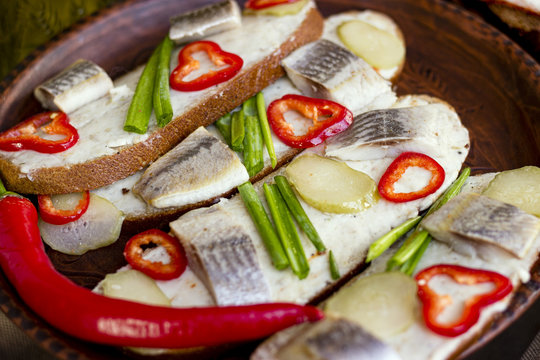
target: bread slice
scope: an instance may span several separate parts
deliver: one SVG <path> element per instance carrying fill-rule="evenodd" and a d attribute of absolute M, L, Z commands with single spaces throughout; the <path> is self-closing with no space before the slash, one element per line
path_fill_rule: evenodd
<path fill-rule="evenodd" d="M 296 48 L 318 38 L 322 33 L 323 20 L 314 3 L 310 1 L 298 14 L 280 17 L 270 16 L 243 16 L 241 28 L 214 35 L 207 39 L 219 43 L 224 50 L 238 54 L 244 61 L 243 69 L 233 79 L 211 88 L 193 93 L 182 93 L 171 90 L 171 100 L 175 118 L 164 128 L 158 128 L 153 115 L 147 134 L 142 135 L 123 132 L 123 123 L 141 68 L 115 81 L 115 87 L 109 94 L 69 114 L 71 122 L 79 131 L 80 139 L 75 146 L 59 154 L 43 154 L 25 150 L 13 153 L 0 151 L 0 172 L 7 188 L 22 193 L 46 194 L 67 193 L 99 188 L 125 178 L 141 169 L 169 150 L 198 127 L 209 125 L 225 113 L 232 110 L 248 98 L 283 75 L 280 60 Z M 177 66 L 176 51 L 172 56 L 171 69 Z"/>
<path fill-rule="evenodd" d="M 533 31 L 540 32 L 540 5 L 538 1 L 530 0 L 484 0 L 492 11 L 506 23 L 511 27 L 518 29 L 525 32 L 531 32 Z"/>

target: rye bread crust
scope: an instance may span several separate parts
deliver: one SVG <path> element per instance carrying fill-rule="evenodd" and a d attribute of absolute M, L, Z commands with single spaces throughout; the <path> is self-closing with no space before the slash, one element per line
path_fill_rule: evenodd
<path fill-rule="evenodd" d="M 145 141 L 120 149 L 117 153 L 67 167 L 55 167 L 35 169 L 28 174 L 22 172 L 19 166 L 0 156 L 0 175 L 6 187 L 13 191 L 25 194 L 58 194 L 84 191 L 98 188 L 130 176 L 165 153 L 200 126 L 208 126 L 224 114 L 231 111 L 257 92 L 264 88 L 285 74 L 280 65 L 280 60 L 297 48 L 320 37 L 323 26 L 323 18 L 316 8 L 312 8 L 300 26 L 277 50 L 257 64 L 242 72 L 228 83 L 224 91 L 207 98 L 198 106 L 174 119 L 165 127 L 154 132 Z"/>

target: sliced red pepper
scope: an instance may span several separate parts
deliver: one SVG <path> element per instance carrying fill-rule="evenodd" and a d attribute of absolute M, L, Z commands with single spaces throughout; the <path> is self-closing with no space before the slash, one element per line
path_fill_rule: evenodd
<path fill-rule="evenodd" d="M 423 305 L 423 315 L 427 327 L 436 333 L 444 336 L 453 337 L 457 336 L 465 332 L 477 322 L 479 318 L 481 309 L 486 306 L 502 299 L 512 291 L 513 287 L 509 279 L 501 274 L 494 272 L 485 270 L 469 268 L 457 265 L 439 264 L 425 269 L 418 273 L 415 278 L 418 286 L 418 295 Z M 473 296 L 465 302 L 464 309 L 460 318 L 450 323 L 440 323 L 437 318 L 440 313 L 452 302 L 452 298 L 448 295 L 440 295 L 430 288 L 429 281 L 439 275 L 447 275 L 460 284 L 475 285 L 473 284 L 492 282 L 495 288 L 489 292 Z"/>
<path fill-rule="evenodd" d="M 124 256 L 127 261 L 133 268 L 142 272 L 152 278 L 158 280 L 168 280 L 176 278 L 182 274 L 185 270 L 187 265 L 187 259 L 184 251 L 177 239 L 166 233 L 157 229 L 150 229 L 134 236 L 127 242 L 124 252 Z M 167 264 L 160 262 L 154 262 L 143 258 L 143 246 L 153 245 L 164 247 L 171 260 Z"/>
<path fill-rule="evenodd" d="M 57 225 L 61 225 L 78 220 L 87 210 L 90 202 L 90 195 L 89 191 L 85 191 L 82 195 L 82 197 L 74 209 L 64 210 L 55 208 L 50 195 L 38 195 L 38 203 L 40 215 L 43 220 L 48 223 Z"/>
<path fill-rule="evenodd" d="M 311 98 L 305 96 L 289 94 L 272 102 L 269 106 L 267 112 L 269 122 L 274 132 L 286 145 L 296 148 L 307 148 L 320 144 L 326 139 L 343 131 L 349 127 L 353 121 L 353 115 L 348 109 L 337 103 L 329 100 Z M 293 126 L 285 120 L 284 114 L 291 110 L 297 111 L 307 118 L 312 119 L 313 124 L 304 135 L 295 135 Z"/>
<path fill-rule="evenodd" d="M 31 150 L 43 153 L 56 153 L 61 152 L 71 147 L 77 143 L 79 136 L 77 131 L 69 122 L 68 116 L 62 112 L 44 112 L 35 115 L 18 124 L 12 128 L 0 134 L 0 150 L 8 151 Z M 46 139 L 38 135 L 39 129 L 49 135 L 63 135 L 63 139 L 55 140 Z"/>
<path fill-rule="evenodd" d="M 387 200 L 393 202 L 405 202 L 415 200 L 429 195 L 433 193 L 442 186 L 445 178 L 445 172 L 442 166 L 432 158 L 425 154 L 412 152 L 404 152 L 393 161 L 382 176 L 378 185 L 378 190 L 381 196 Z M 433 173 L 429 182 L 423 189 L 406 193 L 396 193 L 394 190 L 394 185 L 403 175 L 409 167 L 420 167 Z"/>
<path fill-rule="evenodd" d="M 298 0 L 248 0 L 245 5 L 245 8 L 256 10 L 262 9 L 274 6 L 279 5 L 297 2 Z"/>
<path fill-rule="evenodd" d="M 223 51 L 218 44 L 210 41 L 196 41 L 185 46 L 180 52 L 178 56 L 178 65 L 171 74 L 170 79 L 170 87 L 178 91 L 195 91 L 202 90 L 214 85 L 227 81 L 238 73 L 243 66 L 243 62 L 242 58 L 235 54 Z M 191 56 L 197 52 L 206 52 L 213 63 L 218 67 L 229 65 L 221 70 L 211 70 L 204 74 L 190 81 L 184 81 L 184 78 L 193 71 L 200 67 L 200 62 Z"/>

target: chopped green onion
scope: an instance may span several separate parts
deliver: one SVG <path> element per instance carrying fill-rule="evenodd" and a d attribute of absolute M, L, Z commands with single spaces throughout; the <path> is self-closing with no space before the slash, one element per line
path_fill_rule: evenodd
<path fill-rule="evenodd" d="M 425 242 L 429 243 L 429 233 L 425 230 L 420 230 L 420 223 L 415 230 L 404 242 L 400 248 L 388 261 L 387 266 L 387 270 L 392 270 L 396 267 L 401 267 L 414 256 L 417 256 L 416 263 L 417 263 L 420 257 L 415 255 L 422 247 Z M 450 186 L 433 204 L 424 216 L 427 216 L 437 210 L 460 192 L 463 185 L 470 174 L 470 168 L 465 168 L 460 174 L 459 176 Z M 416 264 L 412 263 L 406 267 L 412 274 L 414 268 L 410 269 L 411 266 Z"/>
<path fill-rule="evenodd" d="M 250 177 L 252 177 L 261 171 L 264 167 L 263 150 L 263 140 L 260 127 L 259 122 L 256 116 L 246 115 L 244 120 L 245 126 L 245 134 L 243 147 L 244 151 L 244 164 Z"/>
<path fill-rule="evenodd" d="M 278 187 L 280 192 L 293 216 L 298 224 L 313 244 L 319 253 L 322 253 L 327 250 L 318 233 L 305 212 L 288 181 L 283 175 L 279 175 L 273 178 Z"/>
<path fill-rule="evenodd" d="M 290 264 L 278 236 L 253 186 L 250 182 L 246 182 L 238 187 L 238 190 L 247 209 L 269 253 L 275 267 L 280 270 L 285 268 Z"/>
<path fill-rule="evenodd" d="M 419 230 L 417 229 L 407 238 L 405 242 L 392 257 L 388 262 L 392 265 L 392 269 L 387 264 L 387 270 L 392 271 L 394 266 L 400 266 L 405 263 L 408 259 L 412 257 L 421 246 L 426 238 L 430 235 L 426 230 Z"/>
<path fill-rule="evenodd" d="M 432 213 L 437 210 L 460 192 L 465 182 L 470 175 L 471 169 L 468 167 L 464 168 L 458 177 L 450 186 L 432 205 L 424 216 L 426 217 Z"/>
<path fill-rule="evenodd" d="M 135 92 L 130 105 L 124 125 L 124 130 L 130 132 L 142 134 L 146 133 L 150 116 L 152 112 L 152 106 L 153 92 L 160 51 L 160 45 L 154 51 L 144 69 L 137 84 Z"/>
<path fill-rule="evenodd" d="M 231 114 L 227 113 L 215 122 L 215 125 L 218 130 L 223 137 L 225 141 L 229 146 L 230 148 L 231 144 Z"/>
<path fill-rule="evenodd" d="M 278 233 L 286 253 L 293 272 L 301 279 L 305 278 L 309 272 L 309 265 L 306 257 L 297 231 L 291 215 L 283 199 L 280 194 L 278 187 L 274 184 L 270 185 L 265 183 L 263 186 L 267 202 Z"/>
<path fill-rule="evenodd" d="M 173 42 L 167 35 L 159 47 L 159 55 L 153 92 L 153 105 L 157 123 L 159 127 L 163 127 L 171 121 L 173 116 L 173 112 L 170 100 L 169 85 L 169 73 L 170 59 L 173 46 Z"/>
<path fill-rule="evenodd" d="M 231 128 L 231 147 L 234 151 L 241 152 L 243 151 L 243 143 L 245 135 L 244 120 L 244 114 L 242 110 L 232 113 Z"/>
<path fill-rule="evenodd" d="M 410 276 L 412 275 L 419 261 L 428 247 L 431 240 L 431 236 L 429 234 L 424 240 L 421 245 L 412 257 L 407 260 L 400 268 L 400 271 Z"/>
<path fill-rule="evenodd" d="M 258 114 L 257 112 L 256 101 L 255 97 L 251 97 L 243 103 L 242 108 L 243 111 L 245 116 L 257 116 Z"/>
<path fill-rule="evenodd" d="M 277 164 L 277 158 L 275 153 L 274 146 L 266 112 L 266 108 L 263 94 L 260 91 L 256 96 L 256 105 L 261 129 L 263 138 L 266 146 L 267 151 L 271 161 L 272 168 L 275 168 Z"/>
<path fill-rule="evenodd" d="M 334 280 L 336 280 L 340 278 L 340 274 L 338 266 L 333 253 L 331 249 L 329 252 L 329 265 L 331 277 Z"/>
<path fill-rule="evenodd" d="M 394 243 L 405 234 L 409 231 L 416 225 L 417 225 L 422 218 L 422 216 L 417 216 L 406 221 L 400 225 L 396 227 L 372 243 L 370 247 L 367 255 L 366 262 L 370 262 L 379 256 Z"/>

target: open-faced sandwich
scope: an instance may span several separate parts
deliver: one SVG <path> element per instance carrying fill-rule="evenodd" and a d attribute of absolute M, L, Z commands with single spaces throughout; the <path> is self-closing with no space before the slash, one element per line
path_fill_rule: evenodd
<path fill-rule="evenodd" d="M 462 169 L 470 148 L 469 134 L 454 108 L 442 99 L 425 95 L 396 96 L 391 86 L 405 64 L 406 38 L 392 18 L 374 11 L 352 11 L 322 19 L 313 0 L 249 0 L 242 11 L 234 0 L 227 0 L 172 17 L 170 31 L 153 53 L 147 64 L 113 81 L 97 64 L 82 59 L 34 90 L 45 111 L 0 134 L 0 174 L 6 188 L 0 189 L 0 266 L 25 302 L 49 324 L 82 340 L 124 347 L 145 355 L 167 354 L 269 337 L 252 355 L 253 359 L 447 359 L 459 353 L 508 305 L 514 289 L 527 280 L 540 248 L 540 168 L 532 167 L 468 178 L 469 168 Z M 92 291 L 77 286 L 56 272 L 43 250 L 43 242 L 56 251 L 79 256 L 116 242 L 120 232 L 138 232 L 124 245 L 125 266 L 106 276 Z M 11 192 L 36 195 L 39 217 L 31 202 Z M 43 292 L 59 300 L 52 304 L 42 302 Z M 446 311 L 451 298 L 459 305 Z M 73 301 L 86 309 L 82 312 L 72 307 Z"/>

